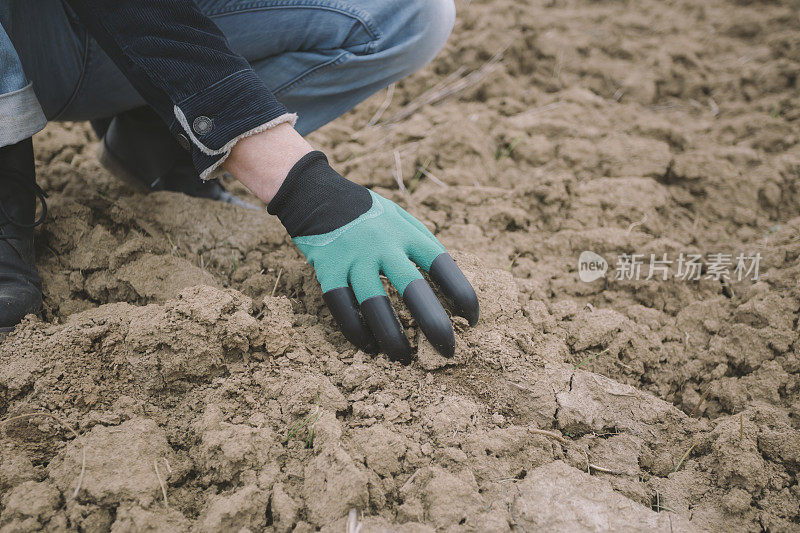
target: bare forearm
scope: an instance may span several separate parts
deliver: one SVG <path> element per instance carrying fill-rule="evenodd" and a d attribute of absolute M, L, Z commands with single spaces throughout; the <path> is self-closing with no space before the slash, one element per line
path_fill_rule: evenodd
<path fill-rule="evenodd" d="M 241 140 L 234 146 L 229 157 L 224 164 L 225 169 L 243 184 L 261 200 L 267 203 L 273 198 L 289 171 L 300 158 L 314 149 L 290 124 L 282 124 L 273 128 Z"/>

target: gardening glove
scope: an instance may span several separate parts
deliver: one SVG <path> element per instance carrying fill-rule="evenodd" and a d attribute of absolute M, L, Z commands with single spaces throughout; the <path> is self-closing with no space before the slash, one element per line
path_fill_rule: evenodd
<path fill-rule="evenodd" d="M 268 212 L 278 216 L 297 246 L 315 270 L 327 306 L 348 340 L 365 351 L 375 353 L 379 348 L 392 359 L 406 363 L 411 362 L 411 347 L 381 282 L 380 273 L 384 274 L 397 290 L 429 341 L 443 356 L 452 357 L 455 349 L 455 339 L 450 319 L 418 268 L 428 272 L 432 280 L 440 286 L 454 313 L 467 319 L 474 326 L 479 318 L 479 304 L 474 290 L 443 246 L 423 224 L 393 202 L 359 185 L 347 180 L 331 168 L 323 152 L 315 151 L 306 155 L 295 164 L 268 207 Z"/>

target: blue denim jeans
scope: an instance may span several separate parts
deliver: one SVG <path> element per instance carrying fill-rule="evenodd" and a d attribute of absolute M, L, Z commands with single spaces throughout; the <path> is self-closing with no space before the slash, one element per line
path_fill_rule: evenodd
<path fill-rule="evenodd" d="M 33 89 L 26 77 L 16 51 L 4 29 L 0 24 L 0 147 L 13 144 L 29 137 L 44 127 L 46 121 Z M 4 5 L 0 4 L 0 18 L 6 9 Z"/>
<path fill-rule="evenodd" d="M 16 52 L 2 26 L 0 26 L 0 67 L 0 94 L 5 94 L 17 91 L 27 86 L 28 82 L 16 53 Z"/>
<path fill-rule="evenodd" d="M 430 61 L 443 46 L 453 26 L 455 13 L 453 0 L 196 0 L 199 7 L 224 31 L 232 49 L 246 58 L 258 75 L 290 111 L 298 113 L 297 129 L 302 134 L 307 134 L 347 111 L 380 89 L 417 70 Z M 11 1 L 11 8 L 4 14 L 0 10 L 0 23 L 7 29 L 47 117 L 51 120 L 88 120 L 107 117 L 144 105 L 144 101 L 94 40 L 90 38 L 60 0 L 37 0 L 35 9 L 29 3 Z"/>

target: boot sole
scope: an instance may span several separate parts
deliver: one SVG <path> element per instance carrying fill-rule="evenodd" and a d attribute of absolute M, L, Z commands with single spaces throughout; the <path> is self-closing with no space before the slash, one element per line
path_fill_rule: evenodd
<path fill-rule="evenodd" d="M 102 166 L 114 176 L 124 182 L 135 191 L 145 193 L 150 191 L 149 187 L 139 177 L 127 170 L 125 166 L 107 147 L 104 138 L 100 143 L 97 150 L 97 157 Z"/>

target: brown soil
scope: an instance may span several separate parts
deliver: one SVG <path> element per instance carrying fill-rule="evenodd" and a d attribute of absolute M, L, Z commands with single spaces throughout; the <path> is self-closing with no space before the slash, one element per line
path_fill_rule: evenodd
<path fill-rule="evenodd" d="M 81 434 L 77 439 L 56 420 L 39 416 L 10 420 L 0 430 L 0 530 L 173 531 L 345 530 L 351 508 L 365 531 L 605 529 L 800 531 L 800 361 L 798 357 L 800 158 L 800 24 L 797 1 L 643 0 L 637 2 L 475 0 L 458 4 L 458 25 L 445 51 L 426 70 L 399 84 L 384 122 L 458 69 L 477 70 L 503 47 L 502 60 L 482 81 L 389 127 L 366 128 L 385 95 L 373 99 L 311 137 L 348 176 L 396 200 L 428 224 L 455 256 L 479 292 L 483 317 L 475 329 L 457 321 L 458 354 L 448 362 L 419 340 L 419 361 L 408 368 L 355 351 L 333 327 L 313 274 L 270 216 L 168 193 L 136 195 L 101 169 L 93 156 L 96 143 L 85 124 L 52 125 L 35 139 L 41 183 L 50 194 L 51 219 L 39 232 L 38 250 L 45 286 L 45 320 L 29 319 L 0 345 L 0 416 L 50 412 Z M 585 249 L 613 258 L 622 253 L 761 253 L 760 282 L 578 280 L 577 257 Z M 397 149 L 409 195 L 400 192 L 393 177 Z M 417 331 L 405 310 L 401 315 L 416 343 Z M 448 188 L 416 170 L 421 166 Z"/>

